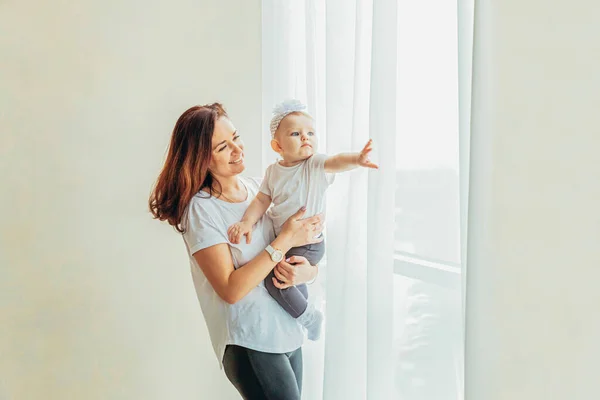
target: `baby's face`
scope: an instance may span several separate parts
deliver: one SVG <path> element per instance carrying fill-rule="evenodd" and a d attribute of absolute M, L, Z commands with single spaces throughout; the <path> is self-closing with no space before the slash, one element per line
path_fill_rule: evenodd
<path fill-rule="evenodd" d="M 296 163 L 306 159 L 317 152 L 318 141 L 316 136 L 312 118 L 302 113 L 293 113 L 286 116 L 281 122 L 274 135 L 274 139 L 278 144 L 279 150 L 278 152 L 286 163 Z"/>

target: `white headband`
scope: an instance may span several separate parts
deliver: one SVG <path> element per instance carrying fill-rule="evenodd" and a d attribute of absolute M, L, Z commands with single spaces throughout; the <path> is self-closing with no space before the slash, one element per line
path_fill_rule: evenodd
<path fill-rule="evenodd" d="M 273 116 L 270 125 L 270 131 L 273 139 L 277 129 L 281 122 L 288 114 L 296 112 L 301 112 L 307 115 L 309 114 L 305 111 L 307 107 L 301 101 L 294 99 L 286 100 L 279 104 L 274 107 L 273 112 Z"/>

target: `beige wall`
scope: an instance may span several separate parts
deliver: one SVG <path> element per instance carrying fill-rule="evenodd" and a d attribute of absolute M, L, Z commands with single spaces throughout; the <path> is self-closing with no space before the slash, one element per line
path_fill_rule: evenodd
<path fill-rule="evenodd" d="M 179 115 L 190 105 L 218 100 L 225 103 L 235 124 L 245 135 L 249 173 L 256 176 L 261 172 L 260 135 L 261 124 L 260 1 L 123 1 L 19 2 L 11 0 L 0 3 L 0 207 L 0 399 L 104 399 L 238 399 L 218 367 L 194 292 L 182 239 L 168 226 L 152 220 L 147 210 L 148 193 L 161 165 L 172 127 Z"/>
<path fill-rule="evenodd" d="M 564 2 L 504 0 L 476 0 L 473 119 L 467 308 L 466 400 L 583 400 L 600 398 L 598 379 L 600 356 L 600 164 L 598 157 L 600 146 L 600 22 L 600 3 L 592 0 Z"/>

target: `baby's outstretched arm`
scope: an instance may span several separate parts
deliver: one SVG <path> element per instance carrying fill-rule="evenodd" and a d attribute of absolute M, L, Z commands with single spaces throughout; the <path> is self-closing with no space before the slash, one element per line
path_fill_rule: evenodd
<path fill-rule="evenodd" d="M 360 153 L 341 153 L 327 158 L 324 167 L 326 173 L 333 173 L 344 172 L 359 167 L 378 169 L 378 165 L 372 163 L 369 159 L 369 154 L 372 150 L 372 139 L 370 139 Z"/>
<path fill-rule="evenodd" d="M 254 225 L 265 213 L 271 203 L 271 198 L 267 195 L 261 192 L 259 192 L 248 207 L 241 221 L 230 226 L 227 231 L 230 242 L 235 244 L 239 244 L 242 236 L 246 235 L 246 243 L 251 243 L 252 229 Z"/>

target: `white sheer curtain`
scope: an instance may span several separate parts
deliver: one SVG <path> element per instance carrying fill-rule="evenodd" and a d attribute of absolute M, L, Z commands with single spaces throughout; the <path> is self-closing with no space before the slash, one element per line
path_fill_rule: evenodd
<path fill-rule="evenodd" d="M 311 286 L 311 297 L 326 309 L 326 332 L 324 340 L 305 346 L 304 399 L 345 399 L 462 400 L 463 358 L 461 299 L 461 223 L 459 201 L 467 198 L 468 136 L 470 73 L 459 73 L 458 38 L 462 45 L 461 70 L 470 67 L 469 29 L 457 29 L 457 3 L 439 0 L 423 5 L 405 0 L 311 0 L 295 1 L 263 0 L 263 85 L 264 167 L 277 157 L 268 147 L 268 123 L 273 105 L 285 98 L 298 98 L 306 102 L 316 120 L 321 152 L 334 153 L 359 150 L 371 136 L 375 143 L 374 159 L 381 165 L 378 171 L 357 170 L 339 175 L 328 193 L 326 242 L 328 252 L 317 284 Z M 462 24 L 469 23 L 469 1 L 460 0 Z M 459 88 L 461 111 L 459 119 Z"/>
<path fill-rule="evenodd" d="M 327 329 L 325 353 L 324 399 L 383 399 L 392 396 L 394 375 L 392 346 L 393 328 L 393 249 L 395 177 L 396 87 L 396 1 L 328 1 L 326 13 L 326 71 L 327 151 L 332 154 L 361 148 L 371 136 L 377 149 L 374 156 L 381 168 L 374 172 L 361 171 L 340 175 L 328 195 L 328 256 L 326 293 Z"/>

